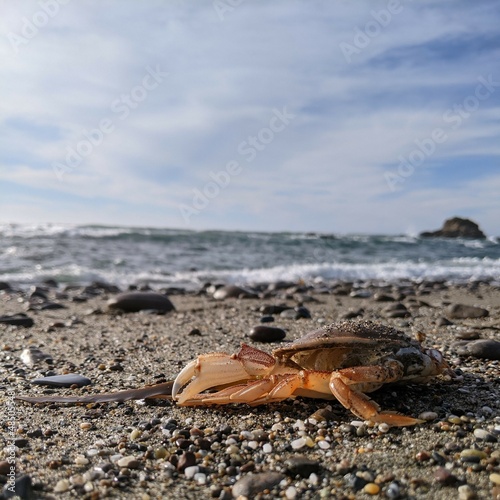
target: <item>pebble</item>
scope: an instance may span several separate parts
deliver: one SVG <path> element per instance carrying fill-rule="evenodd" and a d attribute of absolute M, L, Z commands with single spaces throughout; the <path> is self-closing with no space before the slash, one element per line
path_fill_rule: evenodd
<path fill-rule="evenodd" d="M 62 479 L 57 482 L 55 486 L 53 491 L 57 493 L 60 493 L 68 491 L 70 489 L 71 485 L 70 481 L 67 479 Z"/>
<path fill-rule="evenodd" d="M 474 436 L 479 440 L 490 442 L 497 442 L 497 439 L 495 435 L 485 430 L 480 428 L 476 428 L 475 430 L 474 428 Z"/>
<path fill-rule="evenodd" d="M 298 450 L 306 446 L 306 441 L 305 439 L 301 437 L 292 441 L 290 444 L 291 444 L 292 449 L 297 450 Z"/>
<path fill-rule="evenodd" d="M 370 482 L 365 485 L 363 489 L 364 492 L 371 495 L 375 495 L 379 493 L 380 491 L 380 486 L 375 483 Z"/>
<path fill-rule="evenodd" d="M 447 310 L 449 317 L 456 319 L 476 318 L 480 318 L 485 317 L 489 315 L 489 311 L 483 308 L 474 306 L 467 305 L 463 304 L 456 303 L 449 306 Z"/>
<path fill-rule="evenodd" d="M 175 310 L 175 307 L 167 296 L 159 293 L 146 291 L 147 292 L 130 292 L 122 293 L 108 300 L 107 305 L 109 310 L 119 310 L 123 312 L 137 312 L 143 310 L 152 310 L 163 313 Z"/>
<path fill-rule="evenodd" d="M 285 461 L 285 463 L 289 475 L 294 476 L 298 475 L 304 478 L 308 477 L 313 473 L 318 473 L 320 469 L 320 463 L 316 460 L 309 459 L 308 457 L 301 455 L 297 455 Z"/>
<path fill-rule="evenodd" d="M 3 460 L 4 461 L 0 461 L 0 475 L 2 475 L 6 476 L 10 471 L 10 465 L 7 461 Z"/>
<path fill-rule="evenodd" d="M 429 411 L 425 411 L 427 412 L 422 412 L 418 417 L 419 419 L 427 421 L 431 421 L 434 420 L 438 418 L 438 414 L 435 412 Z"/>
<path fill-rule="evenodd" d="M 23 313 L 19 313 L 17 314 L 0 316 L 0 323 L 8 325 L 21 326 L 27 328 L 34 326 L 34 320 L 30 317 Z"/>
<path fill-rule="evenodd" d="M 486 453 L 480 450 L 474 449 L 465 449 L 461 451 L 460 456 L 462 462 L 470 462 L 479 463 L 481 459 L 485 459 L 488 455 Z"/>
<path fill-rule="evenodd" d="M 273 448 L 271 444 L 269 443 L 265 443 L 262 448 L 264 453 L 268 454 L 272 452 L 273 450 Z"/>
<path fill-rule="evenodd" d="M 260 318 L 260 323 L 270 323 L 275 321 L 273 316 L 269 315 L 265 315 Z"/>
<path fill-rule="evenodd" d="M 51 376 L 47 377 L 38 378 L 31 381 L 32 384 L 39 385 L 51 386 L 56 387 L 68 387 L 75 386 L 81 387 L 89 385 L 92 383 L 90 379 L 81 375 L 74 373 L 67 373 L 69 374 Z"/>
<path fill-rule="evenodd" d="M 489 479 L 491 482 L 497 485 L 500 485 L 500 473 L 492 473 L 491 475 L 490 473 Z"/>
<path fill-rule="evenodd" d="M 190 451 L 187 451 L 182 454 L 178 460 L 177 467 L 178 472 L 183 472 L 187 469 L 186 468 L 194 466 L 196 463 L 196 457 L 194 453 Z"/>
<path fill-rule="evenodd" d="M 459 496 L 459 500 L 472 500 L 476 498 L 476 494 L 474 490 L 468 485 L 469 484 L 459 485 L 458 490 Z"/>
<path fill-rule="evenodd" d="M 456 349 L 457 353 L 461 355 L 472 356 L 478 358 L 493 360 L 500 360 L 500 341 L 489 339 L 478 339 L 464 344 L 458 345 Z"/>
<path fill-rule="evenodd" d="M 277 342 L 283 340 L 286 336 L 286 332 L 281 328 L 259 325 L 261 326 L 256 326 L 251 329 L 249 336 L 251 339 L 257 342 Z"/>
<path fill-rule="evenodd" d="M 241 478 L 233 485 L 232 492 L 233 498 L 244 497 L 252 498 L 259 493 L 267 489 L 271 489 L 279 484 L 285 477 L 283 474 L 275 472 L 263 472 L 261 473 L 249 473 Z"/>
<path fill-rule="evenodd" d="M 141 464 L 137 458 L 133 456 L 126 456 L 124 457 L 119 459 L 116 463 L 119 467 L 124 468 L 133 469 L 137 469 L 139 468 Z"/>
<path fill-rule="evenodd" d="M 289 486 L 285 491 L 285 496 L 288 500 L 292 500 L 296 498 L 297 496 L 297 489 L 293 486 Z"/>
<path fill-rule="evenodd" d="M 46 353 L 35 347 L 31 347 L 23 350 L 20 356 L 21 361 L 32 368 L 35 365 L 44 361 L 48 364 L 52 364 L 53 362 L 52 356 Z"/>
<path fill-rule="evenodd" d="M 89 463 L 89 461 L 85 456 L 81 455 L 79 455 L 75 458 L 74 463 L 77 465 L 81 465 L 81 466 L 90 464 Z"/>
<path fill-rule="evenodd" d="M 190 466 L 185 468 L 184 473 L 185 477 L 188 479 L 192 479 L 199 471 L 199 466 L 193 465 L 195 466 Z"/>

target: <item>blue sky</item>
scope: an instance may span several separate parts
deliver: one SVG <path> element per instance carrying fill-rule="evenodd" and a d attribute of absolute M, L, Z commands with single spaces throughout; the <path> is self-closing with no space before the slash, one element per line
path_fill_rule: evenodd
<path fill-rule="evenodd" d="M 500 5 L 496 0 L 460 1 L 320 1 L 264 0 L 85 1 L 40 0 L 36 2 L 0 2 L 0 222 L 43 223 L 91 223 L 171 227 L 193 229 L 289 230 L 335 232 L 402 233 L 438 228 L 446 217 L 458 215 L 474 218 L 488 234 L 500 235 L 500 127 Z"/>

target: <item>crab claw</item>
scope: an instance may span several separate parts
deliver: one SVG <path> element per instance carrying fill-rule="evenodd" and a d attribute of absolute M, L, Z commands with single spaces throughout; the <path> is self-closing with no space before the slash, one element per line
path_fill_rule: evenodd
<path fill-rule="evenodd" d="M 172 387 L 172 397 L 181 405 L 205 390 L 210 388 L 258 378 L 270 374 L 276 363 L 274 358 L 267 353 L 243 344 L 238 354 L 229 355 L 225 353 L 212 353 L 201 355 L 195 360 L 191 361 L 177 376 Z M 180 395 L 179 391 L 188 383 Z"/>

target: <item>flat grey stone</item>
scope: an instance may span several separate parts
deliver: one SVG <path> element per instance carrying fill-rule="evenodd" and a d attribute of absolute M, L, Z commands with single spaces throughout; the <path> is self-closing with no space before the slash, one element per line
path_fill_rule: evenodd
<path fill-rule="evenodd" d="M 249 498 L 253 498 L 257 494 L 267 489 L 270 489 L 279 484 L 285 477 L 283 474 L 275 472 L 265 472 L 256 474 L 250 473 L 239 479 L 233 486 L 232 491 L 233 498 L 237 498 L 241 496 Z"/>
<path fill-rule="evenodd" d="M 70 387 L 74 385 L 81 387 L 92 384 L 91 380 L 86 377 L 76 374 L 71 373 L 69 374 L 59 375 L 40 378 L 36 379 L 31 382 L 32 384 L 59 387 Z"/>

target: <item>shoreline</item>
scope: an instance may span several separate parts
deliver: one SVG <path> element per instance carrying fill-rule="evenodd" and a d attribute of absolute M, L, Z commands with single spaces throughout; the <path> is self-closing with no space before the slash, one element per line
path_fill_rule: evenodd
<path fill-rule="evenodd" d="M 383 388 L 372 395 L 384 410 L 396 410 L 413 417 L 427 412 L 436 417 L 420 427 L 383 429 L 362 422 L 335 401 L 300 398 L 252 408 L 246 405 L 210 408 L 180 408 L 167 401 L 112 403 L 75 406 L 62 404 L 34 405 L 16 402 L 16 478 L 28 477 L 37 498 L 143 498 L 228 498 L 244 489 L 243 479 L 252 473 L 258 478 L 271 480 L 271 474 L 282 474 L 261 498 L 369 498 L 378 487 L 379 496 L 422 499 L 490 498 L 500 487 L 489 477 L 500 474 L 499 361 L 477 357 L 466 350 L 476 337 L 496 340 L 500 329 L 500 287 L 483 282 L 455 285 L 438 282 L 387 284 L 337 282 L 335 286 L 274 283 L 259 291 L 258 297 L 215 299 L 209 286 L 195 292 L 170 289 L 169 296 L 177 310 L 161 315 L 144 312 L 121 314 L 107 312 L 106 302 L 118 292 L 113 288 L 90 286 L 66 290 L 61 286 L 30 291 L 33 310 L 27 310 L 27 292 L 0 291 L 1 316 L 23 312 L 35 321 L 31 329 L 0 324 L 2 385 L 19 395 L 56 394 L 95 394 L 163 382 L 172 378 L 197 354 L 215 351 L 237 352 L 242 341 L 267 352 L 285 343 L 260 343 L 248 338 L 251 328 L 261 324 L 263 314 L 275 318 L 268 325 L 285 329 L 287 343 L 320 326 L 348 317 L 391 325 L 411 336 L 425 334 L 424 346 L 440 349 L 460 377 L 456 380 L 437 380 L 427 384 Z M 74 372 L 89 378 L 93 384 L 80 389 L 46 388 L 29 383 L 44 374 Z M 478 318 L 450 318 L 450 308 L 454 303 L 486 308 L 490 315 Z M 262 313 L 263 307 L 278 304 L 308 309 L 311 318 Z M 20 360 L 21 352 L 35 346 L 51 357 L 52 363 L 42 362 L 29 366 Z M 328 418 L 308 421 L 319 410 Z M 47 303 L 61 304 L 64 308 L 42 308 Z"/>

